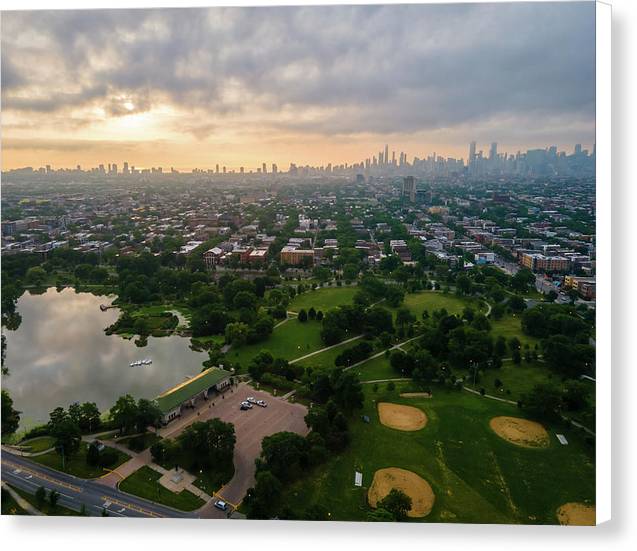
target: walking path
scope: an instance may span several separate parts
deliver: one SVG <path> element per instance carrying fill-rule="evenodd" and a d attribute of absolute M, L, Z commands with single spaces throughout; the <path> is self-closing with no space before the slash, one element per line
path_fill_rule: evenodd
<path fill-rule="evenodd" d="M 416 336 L 400 343 L 394 345 L 389 348 L 379 352 L 344 369 L 344 371 L 357 367 L 368 361 L 372 360 L 379 357 L 383 355 L 388 351 L 395 349 L 401 349 L 401 347 L 421 337 L 421 335 Z"/>
<path fill-rule="evenodd" d="M 324 352 L 342 345 L 350 343 L 363 337 L 363 335 L 359 335 L 343 341 L 338 343 L 321 349 L 289 361 L 289 364 L 293 364 L 297 362 L 313 356 Z"/>

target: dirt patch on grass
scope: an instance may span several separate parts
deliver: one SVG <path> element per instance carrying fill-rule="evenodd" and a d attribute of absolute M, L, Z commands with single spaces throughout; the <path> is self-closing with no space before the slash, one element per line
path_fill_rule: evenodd
<path fill-rule="evenodd" d="M 536 422 L 514 417 L 500 416 L 490 420 L 490 427 L 500 437 L 514 444 L 525 447 L 537 448 L 542 447 L 548 447 L 550 441 L 548 433 L 542 425 Z"/>
<path fill-rule="evenodd" d="M 584 526 L 594 526 L 596 523 L 596 510 L 594 505 L 589 505 L 582 503 L 573 502 L 571 503 L 566 503 L 557 509 L 557 518 L 561 525 Z"/>
<path fill-rule="evenodd" d="M 431 398 L 431 394 L 426 392 L 407 392 L 405 393 L 401 393 L 400 396 L 406 398 L 416 398 L 420 397 L 425 398 Z"/>
<path fill-rule="evenodd" d="M 391 428 L 404 431 L 414 431 L 422 429 L 427 424 L 427 417 L 423 411 L 415 407 L 383 402 L 378 404 L 379 417 L 382 424 Z"/>
<path fill-rule="evenodd" d="M 376 508 L 379 502 L 394 488 L 402 491 L 412 499 L 412 507 L 408 513 L 408 517 L 419 518 L 427 516 L 432 510 L 435 500 L 435 495 L 429 483 L 415 473 L 407 470 L 392 467 L 381 469 L 375 472 L 371 486 L 368 491 L 368 501 L 371 507 Z"/>

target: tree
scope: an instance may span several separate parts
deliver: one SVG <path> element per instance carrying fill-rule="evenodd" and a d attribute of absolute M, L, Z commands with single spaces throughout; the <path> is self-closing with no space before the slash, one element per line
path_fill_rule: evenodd
<path fill-rule="evenodd" d="M 226 423 L 217 418 L 204 422 L 196 422 L 189 426 L 178 438 L 178 442 L 182 449 L 188 453 L 193 465 L 197 469 L 203 468 L 207 469 L 213 467 L 222 470 L 227 469 L 231 465 L 236 438 L 233 424 Z"/>
<path fill-rule="evenodd" d="M 246 496 L 244 501 L 247 509 L 247 518 L 252 519 L 267 519 L 272 518 L 275 514 L 282 490 L 282 485 L 280 480 L 268 470 L 262 470 L 255 475 L 255 486 L 247 491 Z"/>
<path fill-rule="evenodd" d="M 260 458 L 257 461 L 257 472 L 263 470 L 267 470 L 283 482 L 291 481 L 299 477 L 308 465 L 308 445 L 306 439 L 296 433 L 288 432 L 280 432 L 264 438 L 262 442 L 262 450 Z"/>
<path fill-rule="evenodd" d="M 84 432 L 92 432 L 99 428 L 101 421 L 101 414 L 95 403 L 89 402 L 85 402 L 80 406 L 79 419 L 79 423 L 80 429 Z"/>
<path fill-rule="evenodd" d="M 379 507 L 391 513 L 396 521 L 402 521 L 406 519 L 408 513 L 412 506 L 412 499 L 402 491 L 396 488 L 392 488 L 390 492 L 378 503 Z"/>
<path fill-rule="evenodd" d="M 513 312 L 518 313 L 523 312 L 526 308 L 526 303 L 523 297 L 517 295 L 513 295 L 509 300 L 507 304 L 509 309 Z"/>
<path fill-rule="evenodd" d="M 28 285 L 32 285 L 38 287 L 44 284 L 47 278 L 47 273 L 41 266 L 35 266 L 28 269 L 26 273 L 25 279 Z"/>
<path fill-rule="evenodd" d="M 79 450 L 81 442 L 81 432 L 79 427 L 70 416 L 66 415 L 62 417 L 53 419 L 49 422 L 49 434 L 55 438 L 55 450 L 64 457 L 74 455 Z"/>
<path fill-rule="evenodd" d="M 523 396 L 522 401 L 523 407 L 528 411 L 530 415 L 542 420 L 553 421 L 559 418 L 560 412 L 562 405 L 562 395 L 558 389 L 548 384 L 538 384 L 527 394 Z"/>
<path fill-rule="evenodd" d="M 138 408 L 134 398 L 128 394 L 119 398 L 109 412 L 110 418 L 123 434 L 129 432 L 136 426 L 138 419 Z"/>
<path fill-rule="evenodd" d="M 227 325 L 225 329 L 225 338 L 227 343 L 237 346 L 240 346 L 246 343 L 250 332 L 250 328 L 247 324 L 240 322 L 234 322 Z"/>
<path fill-rule="evenodd" d="M 308 311 L 308 318 L 311 320 L 315 320 L 317 315 L 317 313 L 314 307 L 312 305 Z"/>
<path fill-rule="evenodd" d="M 588 406 L 588 402 L 590 393 L 590 388 L 588 384 L 582 381 L 572 380 L 566 382 L 563 399 L 566 409 L 570 411 L 580 411 Z"/>
<path fill-rule="evenodd" d="M 138 432 L 145 432 L 148 426 L 158 426 L 163 414 L 155 402 L 147 399 L 139 399 L 137 406 L 136 428 Z"/>
<path fill-rule="evenodd" d="M 19 412 L 13 408 L 13 401 L 9 394 L 6 390 L 2 389 L 1 394 L 1 433 L 3 437 L 15 433 L 20 423 L 20 412 Z"/>
<path fill-rule="evenodd" d="M 334 394 L 334 402 L 346 412 L 350 412 L 354 409 L 358 409 L 363 406 L 364 396 L 361 383 L 357 376 L 352 371 L 335 370 L 332 375 L 332 386 Z"/>
<path fill-rule="evenodd" d="M 413 324 L 416 320 L 415 316 L 411 312 L 408 308 L 404 307 L 399 308 L 396 314 L 396 325 L 404 327 Z"/>
<path fill-rule="evenodd" d="M 306 310 L 304 309 L 300 309 L 298 313 L 298 321 L 304 323 L 308 320 L 308 316 Z"/>
<path fill-rule="evenodd" d="M 35 493 L 35 496 L 36 502 L 39 508 L 43 507 L 44 504 L 46 500 L 47 494 L 46 490 L 43 486 L 39 486 Z"/>

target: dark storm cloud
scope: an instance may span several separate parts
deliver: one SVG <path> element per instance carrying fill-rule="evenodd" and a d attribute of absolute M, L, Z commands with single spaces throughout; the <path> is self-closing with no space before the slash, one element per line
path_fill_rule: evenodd
<path fill-rule="evenodd" d="M 274 123 L 289 129 L 330 135 L 335 134 L 417 132 L 506 119 L 513 128 L 518 119 L 543 121 L 552 119 L 594 122 L 594 2 L 562 3 L 402 6 L 352 6 L 303 8 L 143 10 L 4 13 L 2 23 L 2 100 L 6 110 L 51 112 L 84 105 L 98 105 L 114 117 L 129 113 L 121 104 L 127 98 L 141 112 L 166 99 L 188 110 L 207 112 L 213 120 L 250 108 L 275 114 L 282 109 L 299 114 Z M 58 73 L 43 76 L 25 62 L 37 53 L 60 64 Z M 42 37 L 27 48 L 28 32 Z M 56 89 L 70 83 L 76 88 L 70 92 Z M 314 110 L 321 114 L 318 120 L 304 116 Z M 39 94 L 29 93 L 29 88 L 41 89 Z"/>

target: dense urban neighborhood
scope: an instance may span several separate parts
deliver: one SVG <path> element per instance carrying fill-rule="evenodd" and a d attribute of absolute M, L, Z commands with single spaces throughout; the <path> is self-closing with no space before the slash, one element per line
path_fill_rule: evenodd
<path fill-rule="evenodd" d="M 567 524 L 595 523 L 595 197 L 594 156 L 578 146 L 568 155 L 551 148 L 511 156 L 498 153 L 496 143 L 485 156 L 471 143 L 468 162 L 435 156 L 410 161 L 386 148 L 365 161 L 349 165 L 229 171 L 224 167 L 183 173 L 110 164 L 89 170 L 22 169 L 2 174 L 2 507 L 3 513 L 224 518 Z M 36 311 L 50 311 L 54 300 L 74 320 L 97 317 L 103 338 L 142 358 L 125 364 L 99 352 L 90 339 L 76 345 L 96 350 L 91 369 L 121 380 L 144 376 L 136 390 L 115 393 L 107 384 L 89 398 L 79 386 L 74 401 L 49 404 L 45 384 L 28 393 L 15 381 L 27 367 L 16 360 L 21 325 L 35 323 L 22 307 L 28 297 Z M 184 373 L 175 360 L 164 360 L 154 347 L 167 340 L 188 345 L 183 352 L 199 369 Z M 48 405 L 47 419 L 34 410 L 35 403 Z M 80 364 L 83 380 L 97 375 Z M 51 330 L 63 338 L 64 321 Z M 85 295 L 92 307 L 75 305 Z M 42 362 L 55 354 L 42 350 Z"/>

